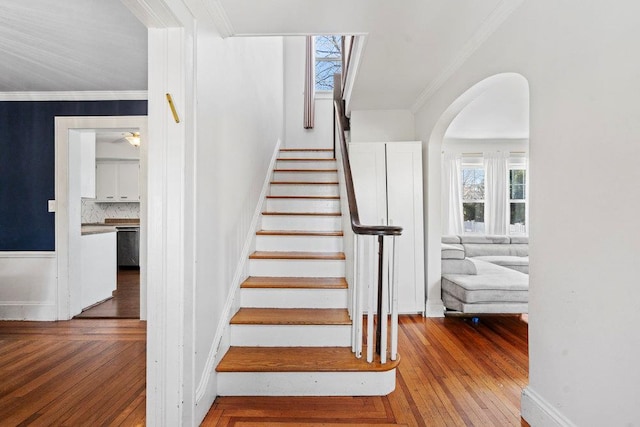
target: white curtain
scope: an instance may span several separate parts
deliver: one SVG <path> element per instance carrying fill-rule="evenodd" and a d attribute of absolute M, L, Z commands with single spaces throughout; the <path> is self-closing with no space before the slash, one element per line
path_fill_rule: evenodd
<path fill-rule="evenodd" d="M 490 153 L 484 153 L 485 181 L 485 207 L 484 214 L 486 234 L 495 234 L 502 235 L 507 234 L 508 211 L 509 207 L 508 190 L 508 166 L 509 152 L 492 152 Z"/>
<path fill-rule="evenodd" d="M 462 174 L 461 165 L 462 161 L 461 156 L 450 153 L 446 153 L 443 157 L 442 176 L 442 235 L 463 235 L 462 193 L 462 186 L 461 182 Z"/>
<path fill-rule="evenodd" d="M 315 65 L 315 56 L 314 41 L 312 36 L 306 36 L 305 45 L 305 68 L 304 91 L 304 108 L 303 127 L 306 129 L 314 129 L 314 107 L 315 85 L 314 69 Z"/>

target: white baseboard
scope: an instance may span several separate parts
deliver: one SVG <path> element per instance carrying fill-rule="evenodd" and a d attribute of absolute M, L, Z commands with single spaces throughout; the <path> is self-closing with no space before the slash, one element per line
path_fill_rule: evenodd
<path fill-rule="evenodd" d="M 521 416 L 533 427 L 543 426 L 546 427 L 575 427 L 575 425 L 570 421 L 548 402 L 528 386 L 522 391 L 521 400 Z"/>
<path fill-rule="evenodd" d="M 0 320 L 39 321 L 53 321 L 57 320 L 57 307 L 55 303 L 51 302 L 36 303 L 32 302 L 15 302 L 13 301 L 9 303 L 5 302 L 0 302 Z"/>
<path fill-rule="evenodd" d="M 203 419 L 217 395 L 217 386 L 214 371 L 216 365 L 229 347 L 229 322 L 235 311 L 240 294 L 240 285 L 246 276 L 248 256 L 254 244 L 255 235 L 262 213 L 264 201 L 268 192 L 272 174 L 282 141 L 278 140 L 276 144 L 256 207 L 234 275 L 229 293 L 223 309 L 213 341 L 208 354 L 206 364 L 196 390 L 195 400 L 197 415 L 201 415 Z"/>

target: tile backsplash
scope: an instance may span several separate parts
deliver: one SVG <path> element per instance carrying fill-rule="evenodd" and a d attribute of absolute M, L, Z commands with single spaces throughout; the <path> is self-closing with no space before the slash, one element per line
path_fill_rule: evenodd
<path fill-rule="evenodd" d="M 140 218 L 140 203 L 97 203 L 92 200 L 86 199 L 82 199 L 82 223 L 103 223 L 106 218 Z"/>

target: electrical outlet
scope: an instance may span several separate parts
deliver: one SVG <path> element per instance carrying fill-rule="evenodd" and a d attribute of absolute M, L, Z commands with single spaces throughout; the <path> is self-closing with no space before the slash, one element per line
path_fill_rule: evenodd
<path fill-rule="evenodd" d="M 48 200 L 48 212 L 52 212 L 50 213 L 56 212 L 56 200 Z"/>

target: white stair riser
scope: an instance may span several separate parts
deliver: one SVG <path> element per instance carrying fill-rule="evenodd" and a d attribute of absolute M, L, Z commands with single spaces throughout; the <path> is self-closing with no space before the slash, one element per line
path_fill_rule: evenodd
<path fill-rule="evenodd" d="M 277 160 L 275 169 L 335 169 L 337 164 L 335 160 L 329 161 L 317 161 L 311 160 L 307 161 L 293 160 Z"/>
<path fill-rule="evenodd" d="M 320 231 L 341 231 L 341 216 L 307 216 L 285 215 L 264 215 L 262 218 L 262 229 L 271 231 L 276 230 Z"/>
<path fill-rule="evenodd" d="M 345 267 L 344 260 L 272 260 L 250 259 L 249 268 L 251 276 L 282 277 L 344 277 L 345 271 Z"/>
<path fill-rule="evenodd" d="M 258 235 L 256 238 L 256 251 L 289 251 L 334 252 L 339 252 L 343 251 L 342 237 L 328 236 L 284 236 L 280 235 L 274 236 Z"/>
<path fill-rule="evenodd" d="M 314 159 L 321 158 L 333 158 L 333 151 L 280 151 L 278 157 L 279 158 L 310 158 Z"/>
<path fill-rule="evenodd" d="M 320 309 L 331 308 L 337 308 L 347 309 L 348 297 L 347 289 L 303 289 L 281 288 L 241 288 L 241 303 L 242 307 L 260 308 L 316 308 Z"/>
<path fill-rule="evenodd" d="M 274 172 L 273 177 L 273 181 L 298 182 L 338 182 L 337 172 Z"/>
<path fill-rule="evenodd" d="M 280 199 L 268 198 L 266 205 L 266 212 L 308 212 L 327 213 L 340 212 L 340 199 Z"/>
<path fill-rule="evenodd" d="M 270 184 L 270 195 L 275 196 L 339 196 L 339 189 L 338 185 L 332 184 L 297 184 L 299 185 L 291 184 Z"/>
<path fill-rule="evenodd" d="M 218 395 L 223 396 L 384 396 L 392 392 L 395 388 L 396 369 L 383 372 L 239 372 L 235 373 L 221 372 L 217 374 L 218 390 Z"/>
<path fill-rule="evenodd" d="M 232 346 L 285 347 L 340 347 L 349 346 L 351 341 L 351 330 L 349 325 L 241 325 L 233 324 L 230 329 Z"/>

